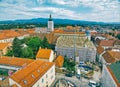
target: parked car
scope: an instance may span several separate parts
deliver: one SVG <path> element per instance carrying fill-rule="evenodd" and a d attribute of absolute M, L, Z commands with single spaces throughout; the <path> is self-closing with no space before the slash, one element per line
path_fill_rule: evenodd
<path fill-rule="evenodd" d="M 66 73 L 68 74 L 65 74 L 65 76 L 70 77 L 74 76 L 70 73 Z"/>
<path fill-rule="evenodd" d="M 80 78 L 80 74 L 76 74 L 76 76 L 79 80 Z"/>
<path fill-rule="evenodd" d="M 89 86 L 92 87 L 98 87 L 96 86 L 97 84 L 98 83 L 92 80 L 89 81 Z"/>

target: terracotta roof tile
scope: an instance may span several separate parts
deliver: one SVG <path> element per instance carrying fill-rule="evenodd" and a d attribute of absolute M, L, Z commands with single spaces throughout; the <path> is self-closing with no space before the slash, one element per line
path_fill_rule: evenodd
<path fill-rule="evenodd" d="M 15 84 L 13 84 L 12 87 L 19 87 Z"/>
<path fill-rule="evenodd" d="M 97 49 L 97 53 L 100 54 L 104 52 L 104 48 L 101 47 L 103 46 L 98 46 Z"/>
<path fill-rule="evenodd" d="M 6 47 L 7 47 L 9 43 L 0 43 L 0 50 L 2 50 Z"/>
<path fill-rule="evenodd" d="M 33 62 L 35 60 L 21 58 L 14 58 L 5 56 L 1 56 L 3 57 L 0 57 L 0 64 L 4 65 L 15 66 L 20 66 L 27 65 Z"/>
<path fill-rule="evenodd" d="M 21 29 L 17 29 L 15 30 L 2 30 L 0 33 L 0 40 L 5 39 L 12 38 L 20 36 L 27 34 L 31 34 L 35 33 L 35 30 L 33 29 L 25 29 L 27 30 Z"/>
<path fill-rule="evenodd" d="M 103 56 L 106 62 L 109 63 L 113 63 L 120 60 L 120 52 L 111 51 L 107 51 L 104 55 L 103 53 Z"/>
<path fill-rule="evenodd" d="M 113 46 L 114 45 L 114 41 L 116 40 L 101 40 L 98 44 L 98 45 L 103 46 Z"/>
<path fill-rule="evenodd" d="M 0 33 L 0 39 L 4 39 L 16 37 L 17 37 L 22 35 L 12 30 L 2 30 Z"/>
<path fill-rule="evenodd" d="M 61 55 L 57 57 L 55 61 L 55 65 L 60 68 L 61 67 L 63 66 L 64 60 L 63 55 L 62 57 Z"/>
<path fill-rule="evenodd" d="M 40 61 L 42 60 L 37 60 L 33 62 L 24 68 L 14 73 L 10 78 L 17 82 L 19 84 L 23 87 L 30 87 L 34 85 L 48 70 L 49 69 L 55 64 L 51 62 Z M 24 82 L 25 80 L 26 82 L 27 83 Z M 43 67 L 44 65 L 44 69 Z"/>
<path fill-rule="evenodd" d="M 35 34 L 37 33 L 33 34 L 33 36 L 37 36 L 41 39 L 44 39 L 42 38 L 46 37 L 49 43 L 55 44 L 57 40 L 58 36 L 57 36 L 52 32 L 50 33 L 43 33 Z"/>
<path fill-rule="evenodd" d="M 117 60 L 116 61 L 118 60 L 119 62 L 120 58 L 120 52 L 114 51 L 109 51 L 109 52 L 112 56 L 113 57 Z"/>
<path fill-rule="evenodd" d="M 66 26 L 66 29 L 70 30 L 73 29 L 73 26 Z"/>
<path fill-rule="evenodd" d="M 50 49 L 39 49 L 37 53 L 36 58 L 49 59 L 50 55 L 52 50 Z"/>
<path fill-rule="evenodd" d="M 55 29 L 57 30 L 54 30 L 54 33 L 61 33 L 65 31 L 60 29 Z"/>

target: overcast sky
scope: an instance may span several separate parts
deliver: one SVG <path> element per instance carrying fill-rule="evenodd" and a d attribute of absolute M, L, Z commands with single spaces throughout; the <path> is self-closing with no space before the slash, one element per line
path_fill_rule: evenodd
<path fill-rule="evenodd" d="M 7 20 L 23 19 L 40 18 L 48 18 L 50 13 L 51 13 L 53 18 L 71 19 L 78 20 L 82 20 L 104 22 L 120 22 L 120 0 L 0 0 L 0 21 Z"/>

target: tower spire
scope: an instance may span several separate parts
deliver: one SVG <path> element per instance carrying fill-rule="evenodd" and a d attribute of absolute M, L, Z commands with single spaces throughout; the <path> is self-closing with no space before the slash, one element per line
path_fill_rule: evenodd
<path fill-rule="evenodd" d="M 50 13 L 50 18 L 52 18 L 51 15 Z"/>
<path fill-rule="evenodd" d="M 54 31 L 54 22 L 53 22 L 51 14 L 49 16 L 48 23 L 48 27 L 49 31 Z"/>
<path fill-rule="evenodd" d="M 50 13 L 49 21 L 52 21 L 52 17 Z"/>

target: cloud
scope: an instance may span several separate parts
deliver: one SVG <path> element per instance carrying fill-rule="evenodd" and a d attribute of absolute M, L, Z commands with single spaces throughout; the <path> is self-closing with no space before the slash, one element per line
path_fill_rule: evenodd
<path fill-rule="evenodd" d="M 51 0 L 51 2 L 56 4 L 65 5 L 67 3 L 63 0 Z"/>
<path fill-rule="evenodd" d="M 49 13 L 53 13 L 51 14 L 55 17 L 53 18 L 63 18 L 79 20 L 99 21 L 110 22 L 120 22 L 120 9 L 119 11 L 120 6 L 120 2 L 117 0 L 48 0 L 28 0 L 1 0 L 0 3 L 0 12 L 1 10 L 0 16 L 0 20 L 15 19 L 24 19 L 29 18 L 44 17 L 44 18 L 48 17 Z"/>

